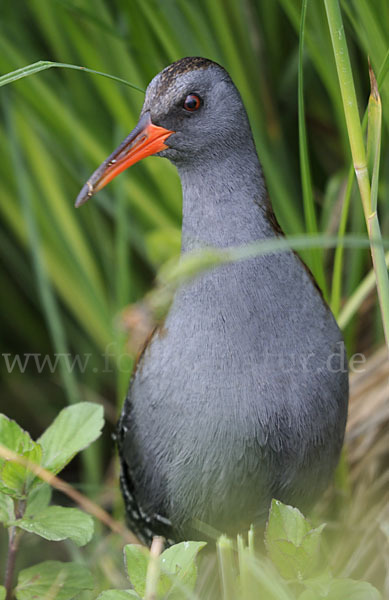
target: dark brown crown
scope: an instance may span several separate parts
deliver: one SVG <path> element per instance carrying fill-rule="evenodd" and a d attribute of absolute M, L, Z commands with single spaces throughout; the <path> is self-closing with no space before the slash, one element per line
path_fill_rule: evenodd
<path fill-rule="evenodd" d="M 206 69 L 212 66 L 217 67 L 220 69 L 225 70 L 217 63 L 208 59 L 200 57 L 185 57 L 173 63 L 167 67 L 161 72 L 159 84 L 161 91 L 166 90 L 176 78 L 177 76 L 196 70 Z"/>

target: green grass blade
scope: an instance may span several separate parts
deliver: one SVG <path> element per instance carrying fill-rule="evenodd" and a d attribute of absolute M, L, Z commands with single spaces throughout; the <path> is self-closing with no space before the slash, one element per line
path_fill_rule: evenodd
<path fill-rule="evenodd" d="M 217 542 L 217 552 L 221 583 L 223 600 L 236 600 L 237 596 L 235 571 L 234 566 L 234 558 L 232 541 L 225 536 L 221 536 Z"/>
<path fill-rule="evenodd" d="M 17 135 L 15 129 L 14 119 L 8 107 L 6 107 L 10 145 L 15 171 L 18 175 L 17 184 L 28 235 L 29 243 L 32 253 L 32 258 L 41 300 L 48 326 L 56 352 L 62 355 L 68 354 L 66 339 L 55 297 L 53 293 L 47 273 L 47 269 L 42 251 L 40 236 L 30 202 L 28 184 L 24 175 L 25 169 L 20 151 L 17 144 Z M 70 404 L 80 401 L 78 389 L 74 374 L 67 369 L 63 361 L 60 361 L 60 367 L 61 375 Z"/>
<path fill-rule="evenodd" d="M 303 71 L 303 60 L 304 44 L 305 22 L 308 0 L 303 0 L 301 14 L 301 18 L 299 44 L 298 86 L 299 137 L 300 163 L 302 188 L 306 227 L 308 233 L 313 234 L 317 233 L 318 231 L 310 169 L 305 119 L 304 102 Z M 316 279 L 326 298 L 327 296 L 327 288 L 324 271 L 322 253 L 319 248 L 312 251 L 311 268 Z"/>
<path fill-rule="evenodd" d="M 385 264 L 385 258 L 383 248 L 378 242 L 381 238 L 381 231 L 376 210 L 372 210 L 372 199 L 366 155 L 363 139 L 352 72 L 340 9 L 338 0 L 324 0 L 337 67 L 339 82 L 343 101 L 351 151 L 369 234 L 377 243 L 371 246 L 373 265 L 376 271 L 377 287 L 386 342 L 389 350 L 389 279 Z"/>
<path fill-rule="evenodd" d="M 347 183 L 342 206 L 341 218 L 340 219 L 338 231 L 339 241 L 335 251 L 333 271 L 331 290 L 331 297 L 330 306 L 336 318 L 339 313 L 341 303 L 342 287 L 343 265 L 344 249 L 343 240 L 346 230 L 354 179 L 354 170 L 352 165 L 351 165 L 347 179 Z"/>
<path fill-rule="evenodd" d="M 389 353 L 389 274 L 387 268 L 383 249 L 383 245 L 372 245 L 372 253 L 373 265 L 376 276 L 378 294 L 386 343 Z M 381 230 L 377 213 L 375 210 L 368 218 L 368 226 L 370 239 L 381 240 Z"/>
<path fill-rule="evenodd" d="M 375 287 L 375 274 L 372 268 L 362 280 L 352 295 L 348 299 L 338 316 L 337 320 L 341 329 L 345 329 L 366 299 Z M 386 252 L 385 259 L 386 269 L 389 270 L 389 252 Z"/>
<path fill-rule="evenodd" d="M 381 99 L 379 94 L 376 80 L 371 66 L 369 66 L 370 79 L 371 83 L 371 92 L 368 105 L 368 126 L 367 155 L 368 163 L 371 175 L 371 211 L 374 212 L 377 210 L 378 185 L 381 145 L 381 135 L 382 113 Z"/>
<path fill-rule="evenodd" d="M 63 63 L 48 61 L 38 61 L 38 62 L 31 64 L 6 74 L 0 77 L 0 87 L 16 81 L 23 78 L 51 68 L 63 68 L 77 70 L 105 77 L 125 85 L 143 93 L 144 93 L 144 90 L 136 85 L 129 82 L 124 79 L 114 76 L 110 74 L 80 66 Z"/>

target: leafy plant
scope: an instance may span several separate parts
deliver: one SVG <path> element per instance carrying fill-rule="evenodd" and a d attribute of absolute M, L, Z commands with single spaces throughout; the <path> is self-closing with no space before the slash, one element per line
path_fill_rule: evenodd
<path fill-rule="evenodd" d="M 110 590 L 102 592 L 97 600 L 122 600 L 122 598 L 130 597 L 148 600 L 152 598 L 165 598 L 171 600 L 180 600 L 184 598 L 192 598 L 192 593 L 194 589 L 197 577 L 197 571 L 196 558 L 198 553 L 207 543 L 190 541 L 177 544 L 169 548 L 160 554 L 153 551 L 157 546 L 162 547 L 162 541 L 155 538 L 151 550 L 141 546 L 131 545 L 125 546 L 124 551 L 126 570 L 133 589 L 129 590 Z"/>
<path fill-rule="evenodd" d="M 101 406 L 90 403 L 79 403 L 62 410 L 54 421 L 36 441 L 14 421 L 0 413 L 0 521 L 8 530 L 9 540 L 4 593 L 9 600 L 12 596 L 13 575 L 16 555 L 24 532 L 33 533 L 51 541 L 72 540 L 77 546 L 83 546 L 91 540 L 94 528 L 92 517 L 79 509 L 50 505 L 51 495 L 51 486 L 39 477 L 39 468 L 43 468 L 54 476 L 67 465 L 75 455 L 99 437 L 103 424 L 103 411 Z M 66 600 L 74 597 L 80 590 L 93 588 L 92 576 L 84 566 L 74 563 L 64 563 L 56 561 L 46 561 L 20 571 L 14 594 L 17 600 L 28 600 L 39 597 L 48 597 Z M 16 453 L 19 462 L 11 460 Z"/>
<path fill-rule="evenodd" d="M 36 441 L 14 421 L 0 414 L 0 520 L 9 531 L 9 544 L 5 586 L 0 588 L 0 598 L 27 600 L 44 597 L 61 600 L 69 600 L 77 596 L 81 591 L 94 589 L 96 583 L 87 568 L 75 562 L 45 561 L 19 571 L 16 588 L 12 591 L 13 573 L 16 555 L 23 533 L 33 533 L 51 541 L 69 540 L 82 547 L 91 540 L 93 533 L 93 519 L 80 509 L 51 505 L 51 486 L 40 477 L 40 470 L 54 477 L 80 451 L 99 437 L 103 425 L 102 408 L 92 403 L 80 403 L 64 409 Z M 297 509 L 273 500 L 266 529 L 265 537 L 268 559 L 255 553 L 255 537 L 253 529 L 249 533 L 247 547 L 239 535 L 236 543 L 222 535 L 216 543 L 222 600 L 236 599 L 248 600 L 259 595 L 269 599 L 300 600 L 320 599 L 339 600 L 380 599 L 378 591 L 370 584 L 333 576 L 328 561 L 320 564 L 322 535 L 325 525 L 313 527 Z M 111 589 L 101 592 L 97 600 L 122 600 L 126 598 L 179 600 L 194 597 L 198 576 L 197 555 L 207 543 L 191 541 L 176 544 L 162 552 L 163 542 L 162 538 L 154 538 L 151 549 L 128 543 L 124 548 L 125 566 L 132 588 L 124 590 Z M 203 560 L 201 566 L 207 565 L 207 560 Z"/>
<path fill-rule="evenodd" d="M 255 551 L 255 535 L 252 529 L 248 536 L 248 545 L 244 544 L 242 536 L 238 536 L 236 545 L 227 536 L 221 536 L 216 542 L 218 569 L 220 576 L 221 600 L 250 600 L 256 598 L 264 598 L 268 600 L 352 600 L 379 600 L 381 596 L 377 590 L 369 583 L 333 576 L 327 559 L 323 561 L 322 536 L 325 524 L 315 527 L 296 509 L 273 499 L 266 530 L 265 537 L 268 557 L 262 556 Z M 205 542 L 183 542 L 170 547 L 159 555 L 157 537 L 150 550 L 141 546 L 127 545 L 124 549 L 126 568 L 133 590 L 108 590 L 100 594 L 97 600 L 123 600 L 128 597 L 149 600 L 197 598 L 194 592 L 198 569 L 196 563 L 198 552 L 205 546 Z M 210 588 L 215 582 L 214 572 L 206 581 L 206 587 Z M 214 599 L 220 595 L 213 590 L 210 595 L 200 596 Z M 203 568 L 208 564 L 205 558 L 200 564 Z M 203 576 L 200 568 L 199 580 Z M 159 550 L 163 547 L 160 541 Z"/>

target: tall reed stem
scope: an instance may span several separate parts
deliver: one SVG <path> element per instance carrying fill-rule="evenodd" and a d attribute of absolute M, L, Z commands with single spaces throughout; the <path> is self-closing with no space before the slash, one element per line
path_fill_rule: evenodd
<path fill-rule="evenodd" d="M 377 198 L 377 185 L 379 158 L 379 143 L 377 147 L 372 162 L 374 166 L 373 173 L 373 190 L 371 187 L 366 153 L 357 103 L 352 71 L 340 8 L 338 0 L 324 0 L 340 86 L 353 162 L 361 197 L 368 232 L 371 244 L 371 251 L 386 342 L 389 352 L 389 281 L 376 206 Z M 380 136 L 380 113 L 377 109 L 372 119 L 369 123 L 369 127 L 379 131 L 376 135 Z M 372 95 L 376 102 L 375 108 L 380 105 L 378 90 L 373 77 Z"/>

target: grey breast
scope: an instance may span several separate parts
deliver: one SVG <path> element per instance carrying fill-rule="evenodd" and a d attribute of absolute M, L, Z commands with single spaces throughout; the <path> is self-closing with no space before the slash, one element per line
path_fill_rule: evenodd
<path fill-rule="evenodd" d="M 238 519 L 243 510 L 250 521 L 263 519 L 272 496 L 308 506 L 328 483 L 342 443 L 346 411 L 348 379 L 342 337 L 332 315 L 312 283 L 302 263 L 292 252 L 264 256 L 221 267 L 202 275 L 178 293 L 162 330 L 147 348 L 136 373 L 129 394 L 131 417 L 125 447 L 132 476 L 139 484 L 140 502 L 145 510 L 161 512 L 179 526 L 194 517 L 221 526 L 226 519 Z"/>

